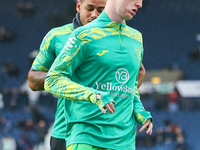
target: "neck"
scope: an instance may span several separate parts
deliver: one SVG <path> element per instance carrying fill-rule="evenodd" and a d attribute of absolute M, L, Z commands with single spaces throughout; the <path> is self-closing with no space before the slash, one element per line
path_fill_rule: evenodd
<path fill-rule="evenodd" d="M 104 10 L 105 10 L 105 12 L 110 19 L 115 22 L 122 24 L 126 21 L 120 17 L 116 10 L 115 5 L 115 1 L 113 0 L 108 0 L 106 4 L 106 6 Z"/>

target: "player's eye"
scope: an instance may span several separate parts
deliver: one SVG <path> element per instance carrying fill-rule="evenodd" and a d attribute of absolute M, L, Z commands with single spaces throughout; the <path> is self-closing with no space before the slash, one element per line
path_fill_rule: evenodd
<path fill-rule="evenodd" d="M 101 8 L 103 9 L 98 9 L 99 14 L 100 13 L 105 9 Z"/>
<path fill-rule="evenodd" d="M 88 12 L 89 11 L 93 11 L 95 9 L 91 7 L 87 7 Z"/>

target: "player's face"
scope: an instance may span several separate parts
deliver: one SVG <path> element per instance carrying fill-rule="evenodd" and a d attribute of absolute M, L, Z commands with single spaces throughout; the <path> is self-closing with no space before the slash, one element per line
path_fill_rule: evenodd
<path fill-rule="evenodd" d="M 138 9 L 142 7 L 142 1 L 144 0 L 116 0 L 116 9 L 118 10 L 116 10 L 119 16 L 122 20 L 129 20 L 133 18 L 134 15 L 135 17 L 137 10 L 138 12 Z"/>
<path fill-rule="evenodd" d="M 92 21 L 98 17 L 105 7 L 106 3 L 106 0 L 82 0 L 81 2 L 79 1 L 78 0 L 76 9 L 78 13 L 79 11 L 80 15 L 80 19 L 83 25 L 84 25 Z"/>

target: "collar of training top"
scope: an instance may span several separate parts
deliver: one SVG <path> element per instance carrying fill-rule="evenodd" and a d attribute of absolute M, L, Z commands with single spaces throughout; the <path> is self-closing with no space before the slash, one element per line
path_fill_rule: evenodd
<path fill-rule="evenodd" d="M 80 16 L 78 12 L 77 12 L 76 16 L 73 20 L 73 24 L 74 30 L 79 27 L 82 26 L 83 26 L 83 25 L 80 20 Z"/>
<path fill-rule="evenodd" d="M 109 26 L 113 26 L 114 27 L 119 28 L 120 26 L 124 28 L 126 26 L 126 22 L 125 22 L 122 24 L 116 22 L 111 20 L 105 12 L 104 9 L 103 11 L 99 16 L 97 19 L 100 21 L 101 21 L 109 25 Z"/>

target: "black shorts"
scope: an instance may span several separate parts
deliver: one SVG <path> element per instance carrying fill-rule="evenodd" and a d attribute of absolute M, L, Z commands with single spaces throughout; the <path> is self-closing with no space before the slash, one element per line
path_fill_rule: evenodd
<path fill-rule="evenodd" d="M 50 146 L 51 150 L 66 150 L 66 143 L 65 139 L 61 139 L 55 138 L 51 136 L 50 142 Z"/>

